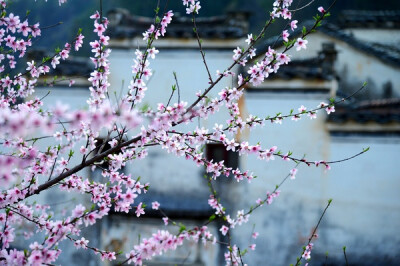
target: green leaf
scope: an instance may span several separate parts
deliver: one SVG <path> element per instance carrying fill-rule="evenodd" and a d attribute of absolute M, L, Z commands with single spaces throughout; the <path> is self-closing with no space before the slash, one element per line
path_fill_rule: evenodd
<path fill-rule="evenodd" d="M 186 227 L 182 224 L 180 224 L 179 234 L 180 233 L 181 233 L 186 230 Z"/>
<path fill-rule="evenodd" d="M 302 29 L 302 33 L 304 36 L 307 32 L 307 30 L 305 26 L 304 25 Z"/>

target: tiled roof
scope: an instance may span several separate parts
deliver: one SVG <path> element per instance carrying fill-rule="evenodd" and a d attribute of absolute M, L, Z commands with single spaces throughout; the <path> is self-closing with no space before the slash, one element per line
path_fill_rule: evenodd
<path fill-rule="evenodd" d="M 400 29 L 400 10 L 388 10 L 378 11 L 356 10 L 344 10 L 339 16 L 338 25 L 342 28 L 381 28 L 394 29 L 392 28 Z"/>
<path fill-rule="evenodd" d="M 247 13 L 231 12 L 226 15 L 210 17 L 196 18 L 196 23 L 198 28 L 201 33 L 201 38 L 206 39 L 218 38 L 219 39 L 230 39 L 241 38 L 246 35 L 248 30 Z M 122 39 L 127 38 L 142 37 L 142 33 L 148 29 L 150 25 L 154 23 L 154 19 L 152 18 L 133 15 L 124 9 L 114 9 L 109 12 L 110 24 L 107 34 L 112 38 Z M 172 21 L 167 30 L 166 37 L 175 38 L 195 38 L 195 34 L 193 30 L 192 16 L 180 16 L 179 14 L 175 14 Z"/>
<path fill-rule="evenodd" d="M 93 71 L 94 67 L 93 63 L 85 58 L 76 57 L 72 57 L 67 60 L 68 61 L 63 61 L 58 65 L 56 69 L 52 69 L 50 72 L 50 75 L 64 76 L 69 77 L 87 75 L 91 73 Z"/>
<path fill-rule="evenodd" d="M 400 68 L 400 48 L 392 45 L 385 45 L 377 43 L 364 41 L 354 38 L 354 36 L 349 33 L 347 33 L 338 26 L 331 23 L 326 23 L 321 25 L 323 26 L 317 28 L 317 31 L 344 42 L 356 49 L 371 55 L 384 62 L 395 66 Z M 257 50 L 263 52 L 267 50 L 269 46 L 273 47 L 275 44 L 275 48 L 282 45 L 283 41 L 281 37 L 273 37 L 268 39 L 264 42 L 258 45 Z M 301 25 L 292 33 L 291 32 L 291 37 L 299 36 L 304 25 L 308 30 L 314 25 L 314 21 L 307 21 Z"/>
<path fill-rule="evenodd" d="M 328 121 L 334 123 L 343 123 L 349 121 L 353 121 L 359 123 L 365 123 L 373 121 L 378 123 L 383 124 L 394 122 L 400 122 L 400 98 L 393 98 L 391 99 L 367 100 L 352 104 L 353 105 L 344 105 L 335 107 L 336 111 L 328 116 Z"/>
<path fill-rule="evenodd" d="M 308 80 L 313 79 L 329 80 L 332 79 L 332 73 L 328 73 L 323 70 L 322 64 L 322 60 L 319 58 L 311 58 L 313 59 L 301 60 L 294 60 L 289 63 L 289 65 L 285 65 L 281 66 L 278 72 L 270 75 L 270 79 L 287 79 L 285 80 L 297 78 Z"/>
<path fill-rule="evenodd" d="M 66 60 L 60 60 L 60 63 L 55 70 L 50 66 L 50 71 L 46 76 L 60 76 L 58 77 L 64 76 L 69 77 L 86 75 L 90 74 L 93 70 L 94 66 L 90 59 L 82 57 L 77 57 L 71 56 Z M 47 53 L 45 50 L 38 49 L 29 51 L 28 58 L 29 60 L 33 60 L 39 62 L 45 57 L 46 57 Z"/>
<path fill-rule="evenodd" d="M 373 42 L 368 42 L 356 39 L 350 34 L 343 32 L 338 26 L 331 24 L 326 24 L 318 29 L 318 30 L 332 37 L 340 40 L 345 42 L 351 46 L 368 54 L 374 56 L 383 62 L 391 64 L 400 67 L 400 52 L 399 48 L 391 45 L 385 45 Z"/>

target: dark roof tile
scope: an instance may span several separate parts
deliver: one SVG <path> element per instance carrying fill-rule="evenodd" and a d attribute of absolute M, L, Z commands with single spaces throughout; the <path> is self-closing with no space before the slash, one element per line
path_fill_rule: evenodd
<path fill-rule="evenodd" d="M 383 10 L 379 11 L 371 10 L 344 10 L 339 16 L 338 25 L 342 28 L 379 28 L 400 29 L 400 10 Z"/>
<path fill-rule="evenodd" d="M 356 49 L 371 55 L 384 62 L 400 68 L 400 49 L 392 45 L 386 44 L 381 44 L 373 42 L 368 42 L 357 39 L 352 35 L 346 32 L 336 25 L 329 23 L 324 23 L 321 27 L 317 28 L 317 31 L 344 42 Z M 278 37 L 274 37 L 268 39 L 264 42 L 258 45 L 256 49 L 262 53 L 267 52 L 268 46 L 275 47 L 275 48 L 283 45 L 283 41 L 281 37 L 277 38 Z M 314 24 L 314 21 L 307 21 L 301 25 L 291 34 L 291 38 L 298 36 L 302 33 L 303 26 L 307 28 L 307 29 L 311 29 Z"/>
<path fill-rule="evenodd" d="M 393 99 L 388 99 L 370 100 L 362 101 L 348 105 L 337 106 L 335 112 L 328 116 L 328 121 L 335 123 L 343 123 L 349 121 L 353 121 L 359 123 L 376 122 L 382 124 L 392 123 L 395 122 L 400 123 L 400 98 L 391 98 Z"/>
<path fill-rule="evenodd" d="M 313 59 L 301 60 L 295 60 L 291 61 L 288 65 L 284 65 L 280 67 L 279 71 L 270 75 L 270 79 L 286 79 L 286 80 L 290 79 L 299 78 L 307 80 L 317 79 L 324 80 L 331 80 L 333 76 L 332 73 L 328 73 L 323 69 L 322 64 L 322 58 L 311 58 Z"/>
<path fill-rule="evenodd" d="M 226 15 L 209 17 L 202 17 L 196 18 L 196 24 L 201 34 L 201 38 L 206 39 L 218 38 L 219 39 L 229 39 L 242 38 L 247 34 L 248 26 L 247 15 L 239 12 L 231 12 Z M 116 38 L 120 39 L 127 38 L 141 37 L 143 32 L 147 30 L 154 22 L 154 18 L 143 17 L 130 14 L 127 10 L 121 9 L 114 9 L 109 12 L 108 16 L 110 19 L 110 25 L 108 29 L 108 35 L 112 38 Z M 195 34 L 193 30 L 193 24 L 191 16 L 180 16 L 179 14 L 175 14 L 170 25 L 169 25 L 166 33 L 166 37 L 175 38 L 195 38 Z"/>
<path fill-rule="evenodd" d="M 88 75 L 94 70 L 94 65 L 90 59 L 82 57 L 71 56 L 66 60 L 60 60 L 60 63 L 55 70 L 50 66 L 50 71 L 46 76 L 64 76 L 68 77 L 77 76 Z M 49 54 L 45 49 L 37 49 L 28 51 L 28 60 L 33 60 L 39 62 Z"/>

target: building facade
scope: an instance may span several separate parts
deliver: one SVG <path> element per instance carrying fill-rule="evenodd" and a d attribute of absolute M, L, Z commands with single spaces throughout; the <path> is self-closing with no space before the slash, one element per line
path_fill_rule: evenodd
<path fill-rule="evenodd" d="M 272 205 L 264 206 L 252 214 L 251 223 L 236 228 L 230 237 L 243 250 L 255 242 L 257 248 L 244 257 L 244 262 L 250 265 L 283 265 L 296 262 L 330 197 L 333 202 L 319 228 L 312 255 L 312 264 L 323 265 L 327 251 L 329 265 L 345 264 L 341 246 L 347 246 L 348 261 L 353 265 L 395 265 L 400 255 L 400 237 L 398 230 L 400 223 L 400 176 L 396 168 L 396 159 L 400 154 L 400 86 L 400 62 L 395 41 L 400 35 L 398 16 L 382 16 L 374 12 L 358 16 L 344 12 L 340 24 L 323 26 L 309 36 L 307 50 L 300 53 L 291 52 L 292 62 L 258 87 L 248 86 L 240 103 L 241 114 L 244 118 L 251 114 L 263 117 L 280 113 L 286 114 L 302 105 L 312 109 L 332 98 L 346 97 L 367 81 L 369 87 L 354 98 L 336 107 L 336 112 L 328 117 L 321 111 L 313 121 L 304 116 L 299 122 L 284 120 L 282 125 L 267 123 L 264 127 L 242 132 L 236 136 L 238 141 L 247 141 L 253 145 L 260 142 L 263 147 L 277 146 L 284 153 L 291 151 L 297 157 L 305 156 L 310 160 L 332 161 L 349 157 L 370 146 L 370 151 L 360 157 L 335 165 L 328 172 L 321 168 L 300 166 L 296 179 L 285 182 L 280 196 Z M 141 176 L 141 183 L 150 183 L 150 191 L 138 198 L 150 206 L 153 200 L 159 201 L 165 214 L 188 227 L 204 224 L 213 212 L 207 203 L 210 193 L 204 176 L 205 170 L 182 158 L 178 158 L 159 148 L 150 148 L 146 160 L 132 162 L 122 170 L 134 176 Z M 160 52 L 150 67 L 155 71 L 148 83 L 149 89 L 142 105 L 155 109 L 158 103 L 167 103 L 173 87 L 179 81 L 179 97 L 176 93 L 171 101 L 181 100 L 190 102 L 197 98 L 194 94 L 208 85 L 208 74 L 203 65 L 191 19 L 177 15 L 168 29 L 166 37 L 154 42 Z M 206 145 L 205 152 L 207 157 L 253 171 L 258 178 L 247 184 L 221 179 L 216 184 L 222 201 L 232 214 L 254 205 L 257 198 L 262 198 L 286 177 L 295 164 L 276 159 L 268 163 L 259 161 L 255 156 L 239 157 L 234 153 L 228 153 L 218 145 Z M 135 51 L 144 47 L 141 34 L 152 23 L 152 19 L 133 15 L 124 10 L 117 9 L 110 12 L 111 78 L 111 87 L 117 95 L 127 91 Z M 248 27 L 246 13 L 232 12 L 227 15 L 196 20 L 210 74 L 225 70 L 232 62 L 233 49 L 244 45 Z M 161 213 L 152 211 L 148 206 L 145 216 L 139 219 L 133 214 L 112 214 L 84 234 L 95 244 L 105 249 L 128 252 L 142 238 L 146 238 L 163 225 Z M 200 242 L 191 244 L 157 258 L 146 265 L 222 265 L 226 247 L 218 245 L 204 245 Z M 83 78 L 72 88 L 62 83 L 54 86 L 44 100 L 46 106 L 61 100 L 76 109 L 90 96 Z M 96 257 L 66 245 L 60 263 L 98 265 L 102 262 Z M 215 123 L 224 123 L 229 115 L 222 109 L 217 115 L 208 120 L 199 120 L 197 126 L 211 129 Z M 220 88 L 237 86 L 236 77 L 224 78 L 211 95 L 216 96 Z M 222 242 L 225 238 L 219 233 L 220 223 L 211 223 L 209 228 Z M 74 67 L 66 66 L 58 75 L 75 76 Z M 86 199 L 68 195 L 58 195 L 59 202 Z M 80 66 L 79 73 L 91 70 L 78 60 L 72 64 Z M 261 52 L 273 43 L 266 39 L 257 50 Z M 38 96 L 45 96 L 49 88 L 44 86 L 37 91 Z M 254 230 L 261 235 L 253 242 L 249 237 Z M 88 177 L 99 178 L 99 173 L 87 171 Z M 233 71 L 237 73 L 247 71 L 236 66 Z M 50 193 L 43 196 L 48 202 L 53 197 Z M 367 21 L 350 21 L 356 17 Z M 167 229 L 174 231 L 175 226 L 169 225 Z"/>

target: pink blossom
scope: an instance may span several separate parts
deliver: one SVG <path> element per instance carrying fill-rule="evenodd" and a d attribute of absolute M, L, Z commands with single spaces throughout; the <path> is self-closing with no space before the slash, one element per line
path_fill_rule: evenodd
<path fill-rule="evenodd" d="M 325 109 L 328 115 L 333 112 L 335 112 L 335 108 L 332 104 L 331 106 L 329 106 Z"/>
<path fill-rule="evenodd" d="M 284 30 L 282 33 L 282 37 L 285 42 L 288 42 L 290 40 L 288 38 L 290 34 L 289 34 L 287 30 Z"/>
<path fill-rule="evenodd" d="M 290 179 L 293 179 L 291 180 L 295 179 L 296 173 L 297 175 L 298 169 L 296 168 L 294 168 L 290 170 Z"/>
<path fill-rule="evenodd" d="M 149 183 L 140 183 L 135 171 L 125 171 L 124 167 L 130 162 L 148 157 L 148 150 L 159 147 L 172 155 L 184 158 L 202 168 L 214 179 L 229 178 L 238 182 L 254 180 L 255 176 L 250 170 L 228 167 L 225 161 L 207 158 L 204 145 L 218 142 L 227 151 L 238 152 L 240 156 L 249 156 L 249 161 L 256 158 L 271 162 L 277 155 L 286 161 L 299 161 L 288 154 L 282 155 L 275 145 L 268 149 L 252 139 L 240 137 L 267 121 L 281 124 L 283 120 L 289 117 L 296 121 L 306 113 L 313 120 L 317 113 L 300 106 L 298 114 L 278 114 L 272 118 L 258 117 L 244 112 L 240 103 L 246 86 L 256 86 L 263 83 L 282 66 L 290 63 L 290 54 L 269 48 L 255 60 L 251 60 L 256 56 L 255 39 L 252 34 L 248 34 L 246 40 L 247 48 L 234 48 L 232 67 L 217 69 L 217 78 L 210 78 L 209 85 L 216 90 L 210 93 L 204 88 L 194 97 L 198 101 L 191 104 L 172 97 L 170 101 L 158 104 L 156 108 L 140 108 L 142 101 L 147 103 L 146 95 L 153 72 L 150 59 L 155 59 L 159 51 L 154 47 L 155 41 L 165 35 L 174 15 L 173 11 L 167 11 L 142 34 L 147 48 L 134 51 L 131 72 L 132 77 L 120 97 L 112 98 L 110 74 L 110 37 L 105 35 L 109 21 L 97 12 L 91 16 L 93 29 L 97 36 L 89 43 L 92 54 L 91 59 L 93 70 L 88 77 L 88 91 L 87 108 L 72 111 L 68 106 L 59 103 L 54 107 L 43 106 L 43 98 L 36 98 L 33 92 L 47 78 L 51 68 L 57 69 L 62 61 L 71 58 L 83 45 L 84 36 L 79 33 L 61 48 L 49 55 L 42 61 L 28 61 L 24 58 L 37 37 L 41 35 L 40 24 L 31 22 L 9 12 L 6 0 L 0 0 L 4 15 L 0 22 L 0 40 L 3 44 L 4 53 L 0 54 L 0 90 L 0 136 L 3 147 L 0 159 L 0 183 L 3 189 L 0 194 L 0 213 L 2 256 L 8 265 L 54 265 L 61 252 L 57 247 L 64 241 L 72 241 L 76 248 L 89 249 L 100 256 L 102 260 L 116 261 L 118 254 L 88 246 L 89 241 L 80 236 L 83 228 L 94 224 L 113 212 L 128 213 L 134 211 L 138 218 L 145 213 L 145 203 L 134 205 L 137 197 L 149 191 Z M 179 234 L 172 234 L 165 230 L 158 230 L 130 249 L 126 255 L 127 262 L 140 265 L 155 256 L 183 245 L 185 240 L 216 243 L 217 239 L 205 225 L 185 231 L 182 227 Z M 238 210 L 235 216 L 231 210 L 223 205 L 219 197 L 212 192 L 207 202 L 219 220 L 227 221 L 219 230 L 223 236 L 235 228 L 249 222 L 251 210 Z M 52 204 L 47 205 L 33 204 L 29 198 L 42 192 L 47 187 L 69 193 L 81 194 L 88 198 L 86 204 L 67 204 L 59 209 Z M 273 18 L 292 19 L 291 0 L 275 0 L 271 14 Z M 225 255 L 226 263 L 235 265 L 242 255 L 234 244 Z M 10 248 L 21 242 L 18 238 L 35 239 L 43 234 L 45 238 L 40 242 L 28 241 L 29 250 L 25 252 Z M 183 0 L 187 13 L 194 15 L 201 9 L 200 0 Z M 257 207 L 271 203 L 281 192 L 275 191 L 255 200 Z M 204 121 L 222 110 L 227 118 L 217 123 L 200 123 L 197 128 L 194 121 Z M 237 74 L 233 70 L 239 65 L 243 66 L 244 72 L 238 75 L 238 87 L 229 86 Z M 297 50 L 306 49 L 307 41 L 299 38 L 294 45 Z M 50 85 L 62 80 L 71 86 L 76 82 L 69 77 L 60 79 L 54 78 Z M 321 103 L 319 108 L 324 108 L 328 114 L 335 111 L 333 105 Z M 289 28 L 281 33 L 284 41 L 289 42 Z M 323 164 L 327 171 L 331 166 L 325 161 L 316 161 L 315 166 Z M 312 245 L 302 255 L 309 260 Z M 31 227 L 28 232 L 21 231 L 26 221 Z M 292 20 L 290 26 L 292 31 L 297 28 L 297 20 Z M 151 208 L 158 211 L 160 204 L 154 200 Z M 297 168 L 290 170 L 290 178 L 295 179 Z M 223 79 L 230 84 L 222 86 L 216 82 Z M 24 73 L 14 74 L 15 69 L 25 69 Z M 169 225 L 169 217 L 162 217 L 164 224 Z M 100 173 L 92 176 L 84 168 Z M 308 165 L 313 164 L 305 160 L 299 160 Z M 249 248 L 254 250 L 257 245 L 251 244 Z M 257 239 L 258 233 L 253 233 L 252 237 Z M 192 86 L 199 86 L 195 79 Z M 190 99 L 187 90 L 184 97 Z M 59 4 L 67 2 L 59 0 Z"/>
<path fill-rule="evenodd" d="M 295 28 L 296 30 L 298 21 L 297 20 L 293 20 L 292 22 L 291 20 L 290 27 L 291 25 L 291 29 L 293 32 Z"/>
<path fill-rule="evenodd" d="M 165 225 L 168 225 L 169 220 L 168 217 L 163 217 L 162 219 Z"/>
<path fill-rule="evenodd" d="M 86 147 L 82 146 L 81 145 L 80 152 L 82 154 L 84 154 L 88 151 Z"/>
<path fill-rule="evenodd" d="M 298 38 L 295 44 L 296 50 L 299 51 L 302 49 L 306 49 L 307 48 L 306 46 L 308 42 L 307 40 L 300 38 Z"/>
<path fill-rule="evenodd" d="M 227 226 L 224 225 L 218 230 L 221 231 L 222 235 L 224 235 L 224 236 L 228 233 L 229 229 Z"/>
<path fill-rule="evenodd" d="M 252 34 L 248 34 L 247 39 L 245 41 L 249 46 L 254 40 L 253 35 Z"/>
<path fill-rule="evenodd" d="M 76 240 L 74 244 L 76 246 L 74 247 L 80 248 L 87 249 L 87 246 L 89 242 L 90 241 L 86 240 L 83 236 L 80 240 Z"/>
<path fill-rule="evenodd" d="M 160 205 L 159 202 L 155 201 L 153 202 L 152 203 L 152 209 L 157 210 L 158 210 Z"/>
<path fill-rule="evenodd" d="M 138 203 L 140 204 L 136 207 L 136 211 L 135 212 L 137 217 L 140 217 L 140 215 L 145 214 L 144 209 L 142 206 L 142 203 Z"/>
<path fill-rule="evenodd" d="M 105 26 L 104 28 L 103 24 L 98 24 L 100 23 L 95 22 L 95 27 L 94 32 L 98 34 L 98 36 L 102 36 L 105 30 Z"/>

